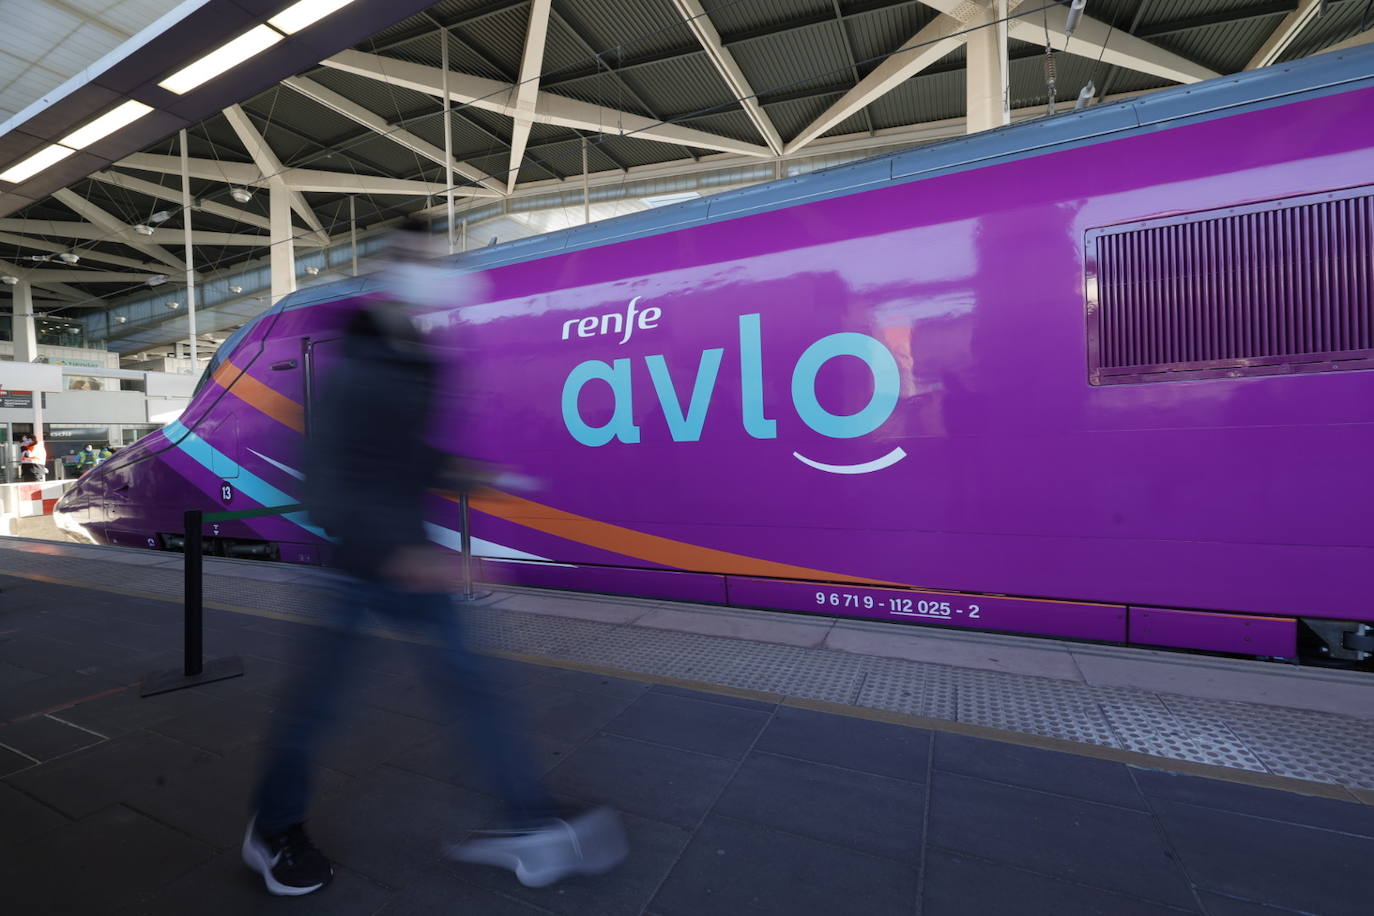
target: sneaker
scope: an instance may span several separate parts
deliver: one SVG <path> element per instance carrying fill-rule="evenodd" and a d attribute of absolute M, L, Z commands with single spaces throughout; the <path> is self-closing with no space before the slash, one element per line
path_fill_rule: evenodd
<path fill-rule="evenodd" d="M 467 863 L 511 868 L 522 885 L 530 887 L 543 887 L 573 875 L 604 873 L 622 862 L 628 853 L 628 846 L 623 826 L 618 815 L 609 808 L 598 808 L 563 817 L 550 818 L 525 827 L 477 832 L 466 841 L 447 850 L 450 858 Z"/>
<path fill-rule="evenodd" d="M 308 894 L 321 888 L 332 880 L 333 874 L 331 863 L 311 842 L 300 824 L 296 824 L 270 836 L 265 836 L 257 830 L 255 818 L 249 823 L 242 846 L 242 857 L 247 866 L 262 875 L 269 893 L 280 896 L 296 896 Z"/>

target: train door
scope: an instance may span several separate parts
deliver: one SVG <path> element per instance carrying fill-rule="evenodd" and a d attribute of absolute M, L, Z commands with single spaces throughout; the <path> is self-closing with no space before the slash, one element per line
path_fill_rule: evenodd
<path fill-rule="evenodd" d="M 343 337 L 335 337 L 317 340 L 305 339 L 303 349 L 306 364 L 304 401 L 306 406 L 308 426 L 310 412 L 329 375 L 343 359 L 342 351 Z"/>

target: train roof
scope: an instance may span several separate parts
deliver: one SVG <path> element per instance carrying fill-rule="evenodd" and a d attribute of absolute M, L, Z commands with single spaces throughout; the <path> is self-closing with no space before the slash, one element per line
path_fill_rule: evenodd
<path fill-rule="evenodd" d="M 453 267 L 481 271 L 553 256 L 870 190 L 878 187 L 907 183 L 1114 140 L 1135 133 L 1162 130 L 1374 86 L 1374 45 L 1367 45 L 1188 85 L 1183 85 L 1145 95 L 886 154 L 817 171 L 510 242 L 451 257 Z M 262 316 L 369 292 L 380 285 L 374 277 L 358 277 L 296 291 Z M 257 318 L 224 344 L 223 352 L 253 324 Z"/>

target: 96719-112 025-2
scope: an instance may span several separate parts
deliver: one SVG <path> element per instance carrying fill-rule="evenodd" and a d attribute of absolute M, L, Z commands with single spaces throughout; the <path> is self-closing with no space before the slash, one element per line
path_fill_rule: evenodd
<path fill-rule="evenodd" d="M 815 597 L 817 606 L 827 606 L 884 610 L 892 614 L 902 616 L 950 619 L 958 615 L 964 615 L 971 619 L 978 619 L 982 610 L 978 604 L 946 601 L 925 600 L 897 597 L 875 597 L 869 594 L 817 591 Z"/>

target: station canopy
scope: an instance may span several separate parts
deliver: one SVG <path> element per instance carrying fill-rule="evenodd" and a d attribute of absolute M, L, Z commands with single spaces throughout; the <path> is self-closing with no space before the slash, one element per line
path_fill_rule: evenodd
<path fill-rule="evenodd" d="M 1080 12 L 1056 0 L 449 0 L 432 5 L 414 0 L 189 0 L 8 0 L 33 26 L 29 39 L 0 47 L 0 191 L 0 275 L 30 283 L 36 310 L 89 344 L 131 355 L 162 351 L 186 336 L 184 216 L 189 212 L 200 331 L 215 343 L 285 291 L 271 282 L 270 249 L 291 237 L 296 281 L 301 287 L 350 275 L 376 232 L 410 214 L 430 220 L 460 251 L 696 197 L 1000 125 L 1002 105 L 997 48 L 1006 41 L 1007 116 L 1017 122 L 1374 40 L 1369 0 L 1087 0 Z M 249 59 L 191 88 L 174 91 L 184 69 L 238 39 L 263 44 Z M 75 150 L 72 129 L 132 101 L 139 105 L 132 124 Z M 61 160 L 28 176 L 15 167 L 52 148 Z M 183 209 L 181 129 L 184 133 L 191 208 Z M 291 30 L 302 9 L 318 18 Z"/>

